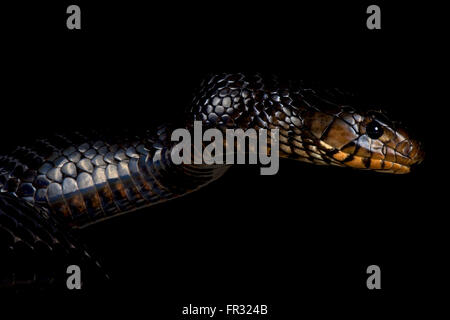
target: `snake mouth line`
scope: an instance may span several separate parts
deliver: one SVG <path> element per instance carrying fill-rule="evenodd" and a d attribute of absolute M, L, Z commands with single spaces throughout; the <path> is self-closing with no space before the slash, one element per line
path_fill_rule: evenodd
<path fill-rule="evenodd" d="M 372 170 L 378 172 L 386 173 L 403 174 L 409 173 L 411 169 L 411 165 L 422 162 L 420 161 L 414 163 L 412 159 L 407 159 L 407 163 L 403 163 L 381 159 L 377 159 L 373 157 L 364 157 L 338 150 L 327 144 L 321 141 L 319 145 L 329 152 L 325 152 L 331 160 L 331 164 L 342 166 L 350 167 L 360 169 Z"/>
<path fill-rule="evenodd" d="M 407 165 L 396 162 L 381 159 L 377 159 L 357 156 L 340 151 L 332 155 L 333 158 L 343 165 L 354 168 L 363 169 L 373 170 L 378 172 L 387 173 L 402 174 L 409 173 L 411 168 Z"/>
<path fill-rule="evenodd" d="M 376 168 L 375 171 L 385 173 L 405 174 L 410 172 L 411 168 L 410 166 L 397 163 L 388 161 L 384 161 L 385 169 L 377 170 Z"/>

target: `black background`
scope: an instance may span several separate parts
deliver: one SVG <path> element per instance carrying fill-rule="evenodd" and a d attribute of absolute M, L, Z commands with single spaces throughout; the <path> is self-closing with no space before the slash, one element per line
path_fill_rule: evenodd
<path fill-rule="evenodd" d="M 434 44 L 441 39 L 437 31 L 437 7 L 402 3 L 395 4 L 376 1 L 382 9 L 382 30 L 366 29 L 366 7 L 373 2 L 317 2 L 311 3 L 243 1 L 205 1 L 150 3 L 107 1 L 59 1 L 54 3 L 22 4 L 3 9 L 2 79 L 2 151 L 47 132 L 93 127 L 142 127 L 181 116 L 201 78 L 208 72 L 257 71 L 281 73 L 298 79 L 319 80 L 350 88 L 366 97 L 371 104 L 388 109 L 408 125 L 426 146 L 427 160 L 410 175 L 396 176 L 334 168 L 317 167 L 283 160 L 276 176 L 259 176 L 259 168 L 243 166 L 232 168 L 222 179 L 191 195 L 98 224 L 82 231 L 80 237 L 105 266 L 112 279 L 108 288 L 72 293 L 65 292 L 40 305 L 70 311 L 95 307 L 94 314 L 118 314 L 133 318 L 143 311 L 146 318 L 181 319 L 181 306 L 191 304 L 269 304 L 273 320 L 311 312 L 317 316 L 344 315 L 357 318 L 388 314 L 387 307 L 394 307 L 397 314 L 424 308 L 423 296 L 433 295 L 444 279 L 442 210 L 436 205 L 446 189 L 436 187 L 441 165 L 437 160 L 435 111 L 445 107 L 433 100 L 438 87 L 434 74 L 442 72 L 436 61 L 441 53 Z M 382 291 L 369 291 L 366 287 L 366 267 L 372 264 L 380 265 L 382 272 Z M 66 10 L 68 4 L 79 4 L 82 12 L 82 30 L 66 30 Z"/>

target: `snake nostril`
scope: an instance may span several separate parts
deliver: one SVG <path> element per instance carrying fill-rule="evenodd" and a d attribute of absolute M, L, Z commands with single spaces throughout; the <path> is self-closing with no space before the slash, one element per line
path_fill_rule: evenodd
<path fill-rule="evenodd" d="M 414 149 L 414 147 L 413 143 L 410 143 L 409 145 L 409 149 L 407 153 L 407 154 L 411 154 Z"/>
<path fill-rule="evenodd" d="M 423 144 L 420 142 L 414 141 L 416 142 L 411 143 L 411 146 L 409 154 L 411 159 L 415 160 L 415 164 L 419 164 L 424 160 L 425 154 L 424 150 L 423 149 Z"/>
<path fill-rule="evenodd" d="M 403 155 L 407 157 L 410 157 L 413 150 L 413 145 L 410 141 L 406 140 L 405 140 L 401 142 L 396 146 L 396 151 Z"/>

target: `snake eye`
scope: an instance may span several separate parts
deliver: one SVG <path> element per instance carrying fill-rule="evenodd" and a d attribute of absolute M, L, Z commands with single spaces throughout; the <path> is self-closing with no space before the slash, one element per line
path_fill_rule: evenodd
<path fill-rule="evenodd" d="M 366 132 L 368 136 L 372 139 L 376 139 L 380 138 L 383 134 L 383 129 L 381 125 L 376 121 L 371 121 L 373 122 L 368 123 L 366 127 Z"/>

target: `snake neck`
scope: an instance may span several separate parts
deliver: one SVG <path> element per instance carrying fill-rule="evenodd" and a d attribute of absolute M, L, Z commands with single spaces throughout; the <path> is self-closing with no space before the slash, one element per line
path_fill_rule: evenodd
<path fill-rule="evenodd" d="M 74 134 L 70 136 L 59 136 L 58 140 L 64 139 L 63 147 L 53 139 L 40 140 L 31 147 L 18 147 L 10 156 L 0 156 L 0 188 L 2 192 L 9 193 L 47 210 L 61 221 L 72 227 L 82 227 L 132 211 L 185 195 L 215 180 L 227 170 L 227 166 L 214 166 L 183 164 L 177 165 L 172 161 L 171 152 L 174 145 L 170 140 L 171 129 L 167 126 L 162 126 L 157 129 L 155 134 L 149 134 L 134 140 L 129 139 L 118 144 L 113 144 L 106 140 L 97 140 L 87 134 Z"/>

